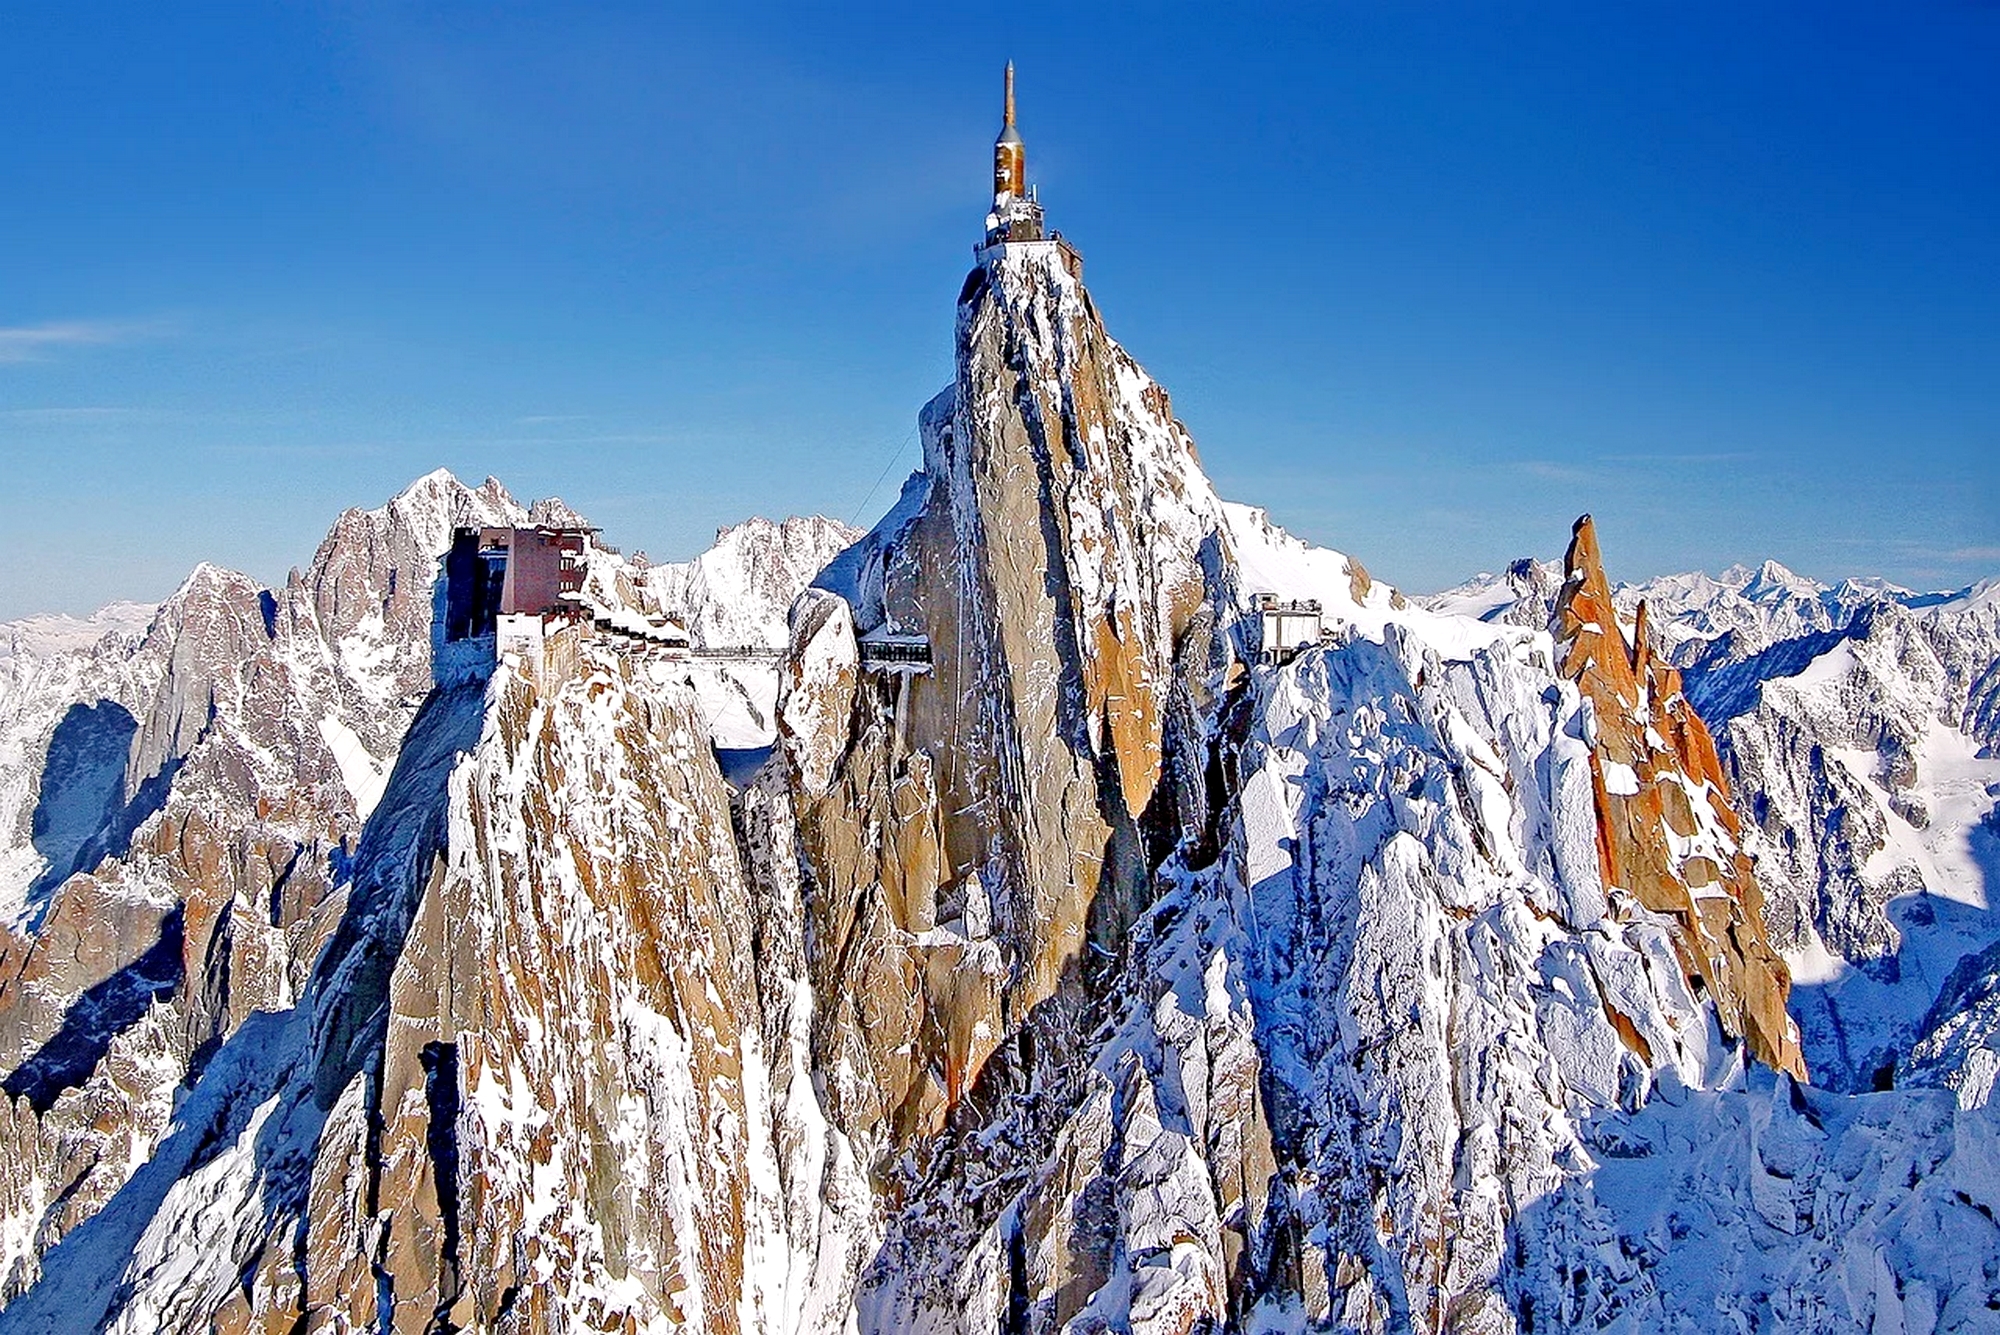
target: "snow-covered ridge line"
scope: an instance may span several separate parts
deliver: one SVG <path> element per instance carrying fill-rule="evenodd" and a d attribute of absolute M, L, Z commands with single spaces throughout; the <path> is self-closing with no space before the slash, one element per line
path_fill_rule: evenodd
<path fill-rule="evenodd" d="M 1881 579 L 1850 577 L 1833 586 L 1795 573 L 1769 559 L 1756 569 L 1735 564 L 1716 577 L 1696 570 L 1613 585 L 1614 603 L 1627 619 L 1634 615 L 1640 602 L 1647 603 L 1666 656 L 1678 667 L 1711 670 L 1737 662 L 1776 644 L 1806 634 L 1842 630 L 1869 607 L 1891 602 L 1913 612 L 1937 609 L 1947 614 L 1993 605 L 2000 597 L 2000 579 L 1986 579 L 1954 591 L 1915 592 Z M 1433 610 L 1489 620 L 1531 618 L 1535 602 L 1551 606 L 1560 563 L 1523 557 L 1498 574 L 1483 571 L 1462 585 L 1413 599 Z"/>
<path fill-rule="evenodd" d="M 42 657 L 90 648 L 109 636 L 133 638 L 143 635 L 159 605 L 116 600 L 84 618 L 60 614 L 43 614 L 0 623 L 0 660 L 17 657 Z"/>

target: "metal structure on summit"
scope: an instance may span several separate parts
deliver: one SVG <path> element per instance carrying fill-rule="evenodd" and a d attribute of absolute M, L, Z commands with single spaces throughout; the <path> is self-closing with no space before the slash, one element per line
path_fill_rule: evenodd
<path fill-rule="evenodd" d="M 1053 245 L 1060 253 L 1065 266 L 1073 278 L 1082 279 L 1082 260 L 1074 248 L 1057 232 L 1044 234 L 1044 213 L 1033 188 L 1027 182 L 1025 144 L 1016 125 L 1015 72 L 1011 61 L 1006 67 L 1002 128 L 994 144 L 993 167 L 993 204 L 986 220 L 984 239 L 974 248 L 982 263 L 995 248 L 1023 245 Z"/>
<path fill-rule="evenodd" d="M 1291 661 L 1304 651 L 1327 641 L 1330 631 L 1325 625 L 1322 605 L 1318 599 L 1285 600 L 1270 592 L 1255 594 L 1254 603 L 1259 615 L 1260 637 L 1259 662 L 1269 665 L 1282 665 Z"/>
<path fill-rule="evenodd" d="M 594 528 L 488 526 L 456 528 L 451 548 L 444 559 L 446 593 L 444 639 L 451 642 L 493 634 L 500 618 L 575 619 L 583 614 L 584 553 L 598 534 Z"/>
<path fill-rule="evenodd" d="M 1025 174 L 1025 146 L 1016 127 L 1014 68 L 1010 61 L 1005 70 L 1003 128 L 995 144 L 994 182 L 995 210 L 999 210 L 1008 200 L 1026 197 Z"/>
<path fill-rule="evenodd" d="M 1003 126 L 994 146 L 994 196 L 992 210 L 987 219 L 986 245 L 1044 240 L 1042 209 L 1026 182 L 1026 162 L 1025 145 L 1015 125 L 1014 66 L 1010 61 L 1006 68 Z"/>

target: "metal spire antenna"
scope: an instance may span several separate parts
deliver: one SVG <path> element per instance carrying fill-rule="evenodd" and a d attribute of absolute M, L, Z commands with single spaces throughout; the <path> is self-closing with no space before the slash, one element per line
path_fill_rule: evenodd
<path fill-rule="evenodd" d="M 993 206 L 987 216 L 984 242 L 974 248 L 977 253 L 996 245 L 1044 241 L 1042 209 L 1027 182 L 1025 145 L 1016 127 L 1015 68 L 1010 60 L 1005 65 L 1003 126 L 994 143 L 993 172 Z M 1064 252 L 1074 277 L 1081 272 L 1072 250 Z"/>
<path fill-rule="evenodd" d="M 1011 61 L 1006 65 L 1003 127 L 994 145 L 994 191 L 996 208 L 1002 207 L 1007 200 L 1026 197 L 1025 146 L 1015 127 L 1014 70 Z"/>

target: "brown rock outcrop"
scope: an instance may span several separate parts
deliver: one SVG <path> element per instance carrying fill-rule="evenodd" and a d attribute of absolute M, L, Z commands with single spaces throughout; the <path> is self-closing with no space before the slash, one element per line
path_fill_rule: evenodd
<path fill-rule="evenodd" d="M 222 1154 L 178 1171 L 200 1181 L 205 1220 L 228 1220 L 199 1259 L 133 1245 L 132 1274 L 199 1271 L 212 1276 L 187 1325 L 226 1331 L 824 1329 L 846 1305 L 870 1237 L 873 1202 L 821 1114 L 804 1056 L 810 997 L 793 972 L 806 953 L 796 889 L 760 898 L 744 874 L 728 788 L 717 768 L 693 690 L 568 632 L 557 666 L 436 693 L 418 719 L 359 856 L 367 868 L 299 1007 L 268 1046 L 236 1043 L 216 1063 L 236 1086 L 198 1153 Z"/>
<path fill-rule="evenodd" d="M 0 1302 L 33 1279 L 40 1253 L 97 1210 L 153 1150 L 181 1087 L 253 1013 L 294 1005 L 315 953 L 343 909 L 339 880 L 374 798 L 368 775 L 383 772 L 430 680 L 430 613 L 436 562 L 456 517 L 522 513 L 495 481 L 474 492 L 440 471 L 418 481 L 380 509 L 343 512 L 308 567 L 275 590 L 213 565 L 199 566 L 131 643 L 106 640 L 68 662 L 62 697 L 7 701 L 10 710 L 42 709 L 49 730 L 32 741 L 43 770 L 28 782 L 60 785 L 66 772 L 102 772 L 103 790 L 85 813 L 71 800 L 62 819 L 79 828 L 31 896 L 40 909 L 0 933 L 0 1061 L 23 1169 L 0 1195 Z M 93 721 L 75 734 L 91 744 L 67 746 L 56 736 L 73 717 Z"/>
<path fill-rule="evenodd" d="M 916 676 L 864 671 L 857 691 L 828 647 L 840 638 L 822 602 L 798 606 L 785 716 L 823 726 L 786 725 L 798 829 L 826 951 L 814 961 L 819 995 L 868 1009 L 857 1027 L 824 1018 L 826 1068 L 869 1073 L 836 1094 L 847 1130 L 864 1138 L 880 1118 L 891 1126 L 883 1147 L 936 1128 L 1010 1030 L 1073 975 L 1093 945 L 1109 954 L 1149 895 L 1151 869 L 1178 840 L 1203 826 L 1201 766 L 1171 763 L 1177 732 L 1198 734 L 1212 674 L 1227 657 L 1208 609 L 1220 577 L 1218 504 L 1166 396 L 1108 336 L 1088 296 L 1051 247 L 1008 247 L 969 276 L 958 307 L 956 380 L 922 414 L 927 490 L 908 522 L 873 539 L 871 589 L 854 606 L 856 630 L 925 638 L 932 669 Z M 851 725 L 826 731 L 828 707 L 853 699 Z"/>
<path fill-rule="evenodd" d="M 1751 1057 L 1803 1079 L 1805 1070 L 1796 1027 L 1786 1012 L 1790 973 L 1765 936 L 1762 900 L 1712 738 L 1684 695 L 1679 672 L 1652 652 L 1647 609 L 1641 602 L 1629 642 L 1613 605 L 1591 517 L 1586 514 L 1575 523 L 1554 620 L 1562 673 L 1576 682 L 1586 701 L 1601 869 L 1615 915 L 1620 890 L 1645 909 L 1671 918 L 1678 957 L 1690 982 L 1713 998 L 1724 1030 L 1745 1040 Z"/>

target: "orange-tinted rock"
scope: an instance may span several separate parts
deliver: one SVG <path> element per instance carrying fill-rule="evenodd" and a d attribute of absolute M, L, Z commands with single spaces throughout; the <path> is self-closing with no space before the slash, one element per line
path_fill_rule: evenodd
<path fill-rule="evenodd" d="M 824 1006 L 814 1042 L 838 1124 L 880 1154 L 936 1129 L 1010 1031 L 1076 976 L 1092 942 L 1109 955 L 1149 895 L 1152 862 L 1200 821 L 1202 759 L 1176 763 L 1170 720 L 1195 737 L 1218 639 L 1202 549 L 1220 526 L 1218 507 L 1166 395 L 1110 338 L 1084 290 L 1053 257 L 1021 252 L 977 269 L 960 297 L 956 381 L 922 413 L 927 493 L 905 527 L 884 537 L 878 601 L 854 609 L 854 629 L 922 637 L 930 646 L 931 670 L 912 676 L 855 668 L 854 636 L 821 592 L 795 603 L 779 718 L 801 861 L 809 871 L 813 988 Z"/>
<path fill-rule="evenodd" d="M 1761 892 L 1740 842 L 1740 828 L 1710 733 L 1684 696 L 1679 673 L 1651 652 L 1649 617 L 1642 602 L 1629 643 L 1615 611 L 1591 519 L 1586 514 L 1575 524 L 1554 619 L 1562 673 L 1575 680 L 1591 713 L 1590 741 L 1602 874 L 1616 914 L 1620 890 L 1647 910 L 1670 917 L 1682 966 L 1690 981 L 1713 998 L 1724 1030 L 1745 1040 L 1751 1057 L 1804 1079 L 1798 1033 L 1786 1011 L 1790 973 L 1765 936 Z"/>

